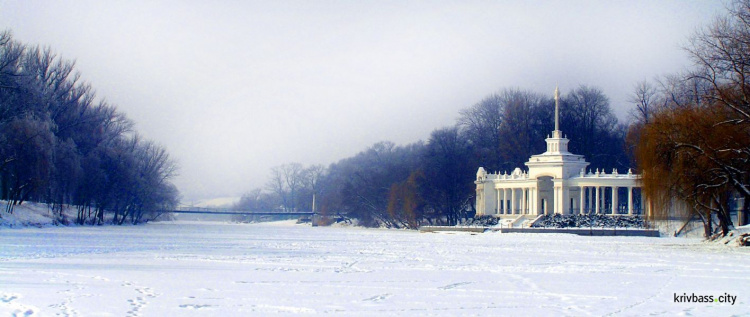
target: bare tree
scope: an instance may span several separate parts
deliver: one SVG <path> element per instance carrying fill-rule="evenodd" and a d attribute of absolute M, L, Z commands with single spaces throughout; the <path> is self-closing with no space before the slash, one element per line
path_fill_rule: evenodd
<path fill-rule="evenodd" d="M 312 165 L 303 170 L 303 177 L 305 185 L 311 190 L 312 194 L 311 210 L 314 212 L 316 211 L 316 197 L 318 193 L 319 189 L 320 182 L 326 170 L 323 165 Z"/>
<path fill-rule="evenodd" d="M 650 82 L 645 80 L 636 84 L 633 93 L 628 100 L 636 106 L 630 111 L 630 115 L 636 123 L 647 124 L 658 103 L 658 91 L 654 85 Z"/>
<path fill-rule="evenodd" d="M 487 167 L 492 170 L 499 170 L 503 164 L 503 159 L 500 152 L 501 136 L 501 127 L 503 122 L 504 108 L 506 101 L 502 96 L 507 96 L 507 92 L 502 95 L 496 93 L 488 96 L 478 103 L 470 107 L 460 111 L 460 116 L 457 123 L 463 133 L 473 145 L 478 157 L 478 165 Z"/>
<path fill-rule="evenodd" d="M 299 191 L 304 184 L 304 168 L 302 164 L 298 163 L 289 163 L 277 166 L 276 166 L 271 169 L 271 178 L 267 184 L 267 188 L 278 195 L 282 203 L 283 208 L 288 211 L 293 211 L 297 209 L 297 196 Z"/>
<path fill-rule="evenodd" d="M 608 97 L 599 88 L 582 85 L 567 94 L 562 100 L 560 124 L 562 130 L 571 141 L 570 146 L 570 151 L 585 156 L 591 163 L 590 168 L 618 168 L 625 170 L 630 167 L 630 163 L 625 153 L 625 126 L 621 125 L 611 110 Z"/>
<path fill-rule="evenodd" d="M 8 200 L 9 200 L 7 212 L 12 212 L 12 206 L 20 204 L 28 200 L 39 201 L 49 184 L 52 170 L 52 161 L 55 141 L 50 129 L 51 122 L 27 116 L 21 118 L 17 118 L 8 124 L 8 129 L 3 131 L 7 136 L 11 151 L 8 156 L 13 158 L 10 164 L 2 176 L 3 181 L 9 186 Z"/>
<path fill-rule="evenodd" d="M 501 154 L 505 163 L 501 169 L 509 170 L 522 165 L 531 155 L 541 153 L 545 145 L 539 141 L 544 139 L 546 133 L 552 130 L 553 121 L 552 114 L 553 104 L 551 98 L 534 92 L 515 89 L 505 89 L 500 95 L 503 106 L 503 121 L 500 128 L 500 144 Z"/>
<path fill-rule="evenodd" d="M 468 217 L 467 208 L 473 195 L 473 172 L 476 166 L 470 165 L 470 161 L 466 160 L 471 150 L 468 141 L 459 132 L 457 128 L 444 128 L 432 132 L 423 157 L 423 168 L 425 176 L 425 195 L 427 204 L 433 208 L 440 216 L 445 218 L 448 225 L 456 225 L 460 219 Z"/>
<path fill-rule="evenodd" d="M 272 192 L 276 194 L 281 203 L 282 208 L 286 209 L 288 205 L 287 201 L 288 199 L 288 193 L 284 178 L 284 172 L 281 166 L 276 166 L 271 169 L 270 174 L 270 178 L 266 184 L 266 188 Z"/>
<path fill-rule="evenodd" d="M 248 211 L 260 211 L 258 202 L 260 201 L 263 190 L 259 188 L 257 188 L 245 193 L 244 193 L 240 199 L 240 201 L 236 204 L 234 208 L 239 210 Z"/>
<path fill-rule="evenodd" d="M 696 78 L 709 84 L 713 92 L 702 96 L 713 99 L 736 113 L 739 121 L 737 123 L 750 121 L 750 75 L 750 23 L 750 0 L 734 0 L 729 7 L 729 12 L 727 16 L 717 18 L 714 23 L 698 32 L 691 40 L 690 45 L 686 48 L 698 68 L 690 74 L 691 78 Z"/>
<path fill-rule="evenodd" d="M 282 165 L 283 174 L 286 185 L 289 192 L 290 197 L 289 202 L 291 205 L 287 207 L 294 212 L 298 209 L 297 200 L 300 187 L 304 185 L 303 180 L 303 176 L 304 168 L 302 164 L 298 163 L 290 163 Z"/>

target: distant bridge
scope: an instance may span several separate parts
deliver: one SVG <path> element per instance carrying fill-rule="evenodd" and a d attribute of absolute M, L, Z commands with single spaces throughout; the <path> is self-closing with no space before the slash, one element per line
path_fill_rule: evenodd
<path fill-rule="evenodd" d="M 169 210 L 164 212 L 171 213 L 196 214 L 230 215 L 247 215 L 270 216 L 280 215 L 281 216 L 312 216 L 316 213 L 309 211 L 304 212 L 300 211 L 291 212 L 275 211 L 249 211 L 235 210 L 224 208 L 213 208 L 191 207 L 179 207 L 174 210 Z"/>

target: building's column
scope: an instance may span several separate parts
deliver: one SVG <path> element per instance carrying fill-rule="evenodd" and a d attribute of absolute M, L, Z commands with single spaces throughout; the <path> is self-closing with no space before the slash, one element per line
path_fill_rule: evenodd
<path fill-rule="evenodd" d="M 505 203 L 506 197 L 506 189 L 504 188 L 502 188 L 498 190 L 501 191 L 502 191 L 502 199 L 500 204 L 501 214 L 505 214 L 506 212 L 506 206 L 505 208 L 506 202 Z"/>
<path fill-rule="evenodd" d="M 558 187 L 557 187 L 553 185 L 553 198 L 551 202 L 550 203 L 551 207 L 550 205 L 551 214 L 555 214 L 557 210 L 557 207 L 559 198 Z"/>
<path fill-rule="evenodd" d="M 498 214 L 501 214 L 502 212 L 502 190 L 501 188 L 497 188 L 497 201 L 498 201 L 497 205 L 498 210 Z"/>
<path fill-rule="evenodd" d="M 579 214 L 584 214 L 585 206 L 586 206 L 585 199 L 585 186 L 581 186 L 580 189 L 579 208 Z"/>
<path fill-rule="evenodd" d="M 505 191 L 505 214 L 508 215 L 512 214 L 513 212 L 514 211 L 510 209 L 511 195 L 510 196 L 512 190 L 514 190 L 510 188 L 506 188 Z"/>
<path fill-rule="evenodd" d="M 534 198 L 534 187 L 529 187 L 528 198 L 528 214 L 533 214 Z"/>
<path fill-rule="evenodd" d="M 528 213 L 527 208 L 528 203 L 527 200 L 528 197 L 527 192 L 528 188 L 524 187 L 523 189 L 522 187 L 522 207 L 521 214 L 526 214 Z"/>
<path fill-rule="evenodd" d="M 500 202 L 500 213 L 503 214 L 505 213 L 505 188 L 501 188 L 500 191 L 502 192 L 500 196 L 502 196 L 502 200 Z"/>
<path fill-rule="evenodd" d="M 522 214 L 523 212 L 523 188 L 517 188 L 518 193 L 516 194 L 518 195 L 517 198 L 518 199 L 517 206 L 517 210 L 518 208 L 517 214 Z"/>
<path fill-rule="evenodd" d="M 559 204 L 558 200 L 560 199 L 560 192 L 557 191 L 557 187 L 552 186 L 552 201 L 549 202 L 549 206 L 550 214 L 554 215 L 557 211 L 557 205 Z"/>
<path fill-rule="evenodd" d="M 584 214 L 585 200 L 585 191 L 586 187 L 581 185 L 580 190 L 579 211 L 579 214 Z"/>
<path fill-rule="evenodd" d="M 497 197 L 497 203 L 495 208 L 497 208 L 497 213 L 500 214 L 500 188 L 495 188 L 496 192 L 495 194 Z"/>
<path fill-rule="evenodd" d="M 532 214 L 533 198 L 533 187 L 528 187 L 527 190 L 528 190 L 527 197 L 527 212 L 528 214 Z"/>
<path fill-rule="evenodd" d="M 510 212 L 511 214 L 515 214 L 516 213 L 515 202 L 515 188 L 510 188 L 511 194 L 510 196 L 511 198 L 510 205 Z"/>
<path fill-rule="evenodd" d="M 618 193 L 618 188 L 617 186 L 613 186 L 612 189 L 612 213 L 613 215 L 617 214 L 618 210 L 618 198 L 619 200 Z"/>
<path fill-rule="evenodd" d="M 594 202 L 595 200 L 595 213 L 598 214 L 600 213 L 600 203 L 599 196 L 600 186 L 596 186 L 595 189 Z"/>
<path fill-rule="evenodd" d="M 572 193 L 571 188 L 569 185 L 568 188 L 563 190 L 565 194 L 565 200 L 567 207 L 569 210 L 570 214 L 574 214 L 577 207 L 577 205 L 576 200 L 572 197 Z"/>
<path fill-rule="evenodd" d="M 554 214 L 556 210 L 555 211 L 555 206 L 557 199 L 557 188 L 553 186 L 553 195 L 549 201 L 548 204 L 547 209 L 547 213 L 550 214 Z"/>
<path fill-rule="evenodd" d="M 505 191 L 505 214 L 510 214 L 513 212 L 510 210 L 511 198 L 511 190 L 510 188 L 506 188 Z"/>
<path fill-rule="evenodd" d="M 592 213 L 594 207 L 593 198 L 594 191 L 594 187 L 589 186 L 587 189 L 588 189 L 588 209 L 590 209 L 586 212 L 589 214 Z"/>
<path fill-rule="evenodd" d="M 601 198 L 600 210 L 601 214 L 609 214 L 610 209 L 607 208 L 606 203 L 606 191 L 609 186 L 602 186 L 600 193 Z M 610 197 L 611 199 L 611 194 Z"/>
<path fill-rule="evenodd" d="M 506 197 L 506 214 L 512 214 L 513 212 L 511 208 L 512 204 L 512 188 L 507 188 L 509 189 L 506 189 L 507 196 Z"/>
<path fill-rule="evenodd" d="M 628 186 L 628 215 L 633 215 L 633 188 L 632 186 Z"/>
<path fill-rule="evenodd" d="M 508 196 L 507 188 L 503 188 L 503 200 L 502 204 L 503 214 L 507 214 L 508 212 L 508 208 L 507 204 Z"/>
<path fill-rule="evenodd" d="M 500 196 L 500 189 L 496 189 L 496 194 L 497 198 L 496 203 L 496 209 L 495 214 L 500 214 L 501 212 L 500 207 L 501 203 Z"/>
<path fill-rule="evenodd" d="M 534 187 L 529 187 L 528 198 L 528 213 L 530 214 L 534 214 L 533 210 L 534 202 Z"/>
<path fill-rule="evenodd" d="M 559 193 L 558 197 L 559 201 L 559 207 L 557 208 L 560 213 L 561 214 L 565 214 L 567 209 L 568 209 L 564 187 L 563 188 L 561 184 L 561 187 L 559 187 Z"/>

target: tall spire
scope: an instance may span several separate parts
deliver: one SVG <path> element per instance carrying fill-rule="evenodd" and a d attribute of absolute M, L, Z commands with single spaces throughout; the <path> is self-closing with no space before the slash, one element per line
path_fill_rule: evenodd
<path fill-rule="evenodd" d="M 559 128 L 559 106 L 560 98 L 559 93 L 559 89 L 557 85 L 554 93 L 555 105 L 555 129 L 552 133 L 551 137 L 546 139 L 547 145 L 547 153 L 558 154 L 569 154 L 568 149 L 568 144 L 569 140 L 563 137 L 562 133 Z"/>
<path fill-rule="evenodd" d="M 555 134 L 555 137 L 560 137 L 559 134 L 560 134 L 559 127 L 559 89 L 557 85 L 554 93 L 555 105 L 555 129 L 553 133 Z"/>

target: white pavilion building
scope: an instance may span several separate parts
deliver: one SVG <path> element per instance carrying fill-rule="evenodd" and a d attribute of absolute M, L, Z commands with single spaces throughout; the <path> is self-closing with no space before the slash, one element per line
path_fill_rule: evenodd
<path fill-rule="evenodd" d="M 567 214 L 641 214 L 644 205 L 640 191 L 640 175 L 634 174 L 630 171 L 626 174 L 618 174 L 615 168 L 610 175 L 603 171 L 585 171 L 589 164 L 582 155 L 571 154 L 568 150 L 569 139 L 565 138 L 559 128 L 559 89 L 555 89 L 555 129 L 550 137 L 546 138 L 547 149 L 544 153 L 532 156 L 526 164 L 528 171 L 517 168 L 510 174 L 489 173 L 482 167 L 478 168 L 476 182 L 476 216 L 489 215 L 504 218 L 518 218 L 522 215 Z"/>

